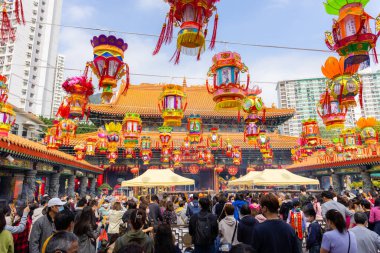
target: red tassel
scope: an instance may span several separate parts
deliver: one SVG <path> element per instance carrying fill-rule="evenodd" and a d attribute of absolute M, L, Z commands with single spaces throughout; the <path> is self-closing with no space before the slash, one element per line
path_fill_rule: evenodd
<path fill-rule="evenodd" d="M 249 88 L 250 80 L 250 74 L 247 74 L 247 82 L 245 90 L 247 90 Z"/>
<path fill-rule="evenodd" d="M 7 42 L 9 38 L 10 39 L 13 41 L 15 41 L 15 34 L 14 29 L 11 25 L 11 23 L 8 16 L 6 8 L 4 4 L 2 15 L 1 28 L 1 38 L 2 42 Z"/>
<path fill-rule="evenodd" d="M 266 121 L 266 109 L 264 109 L 263 112 L 262 121 L 264 125 Z"/>
<path fill-rule="evenodd" d="M 378 61 L 378 57 L 377 54 L 376 47 L 373 48 L 374 60 L 377 65 Z M 380 34 L 380 31 L 379 32 Z"/>
<path fill-rule="evenodd" d="M 125 95 L 129 87 L 130 83 L 130 76 L 129 67 L 126 63 L 125 65 L 126 69 L 126 82 L 125 87 L 122 93 L 124 95 Z"/>
<path fill-rule="evenodd" d="M 174 58 L 175 60 L 174 64 L 176 65 L 179 64 L 180 60 L 181 50 L 181 48 L 177 48 L 176 52 L 174 54 L 170 60 L 171 62 Z"/>
<path fill-rule="evenodd" d="M 15 5 L 15 12 L 17 23 L 19 24 L 23 23 L 21 24 L 25 25 L 25 20 L 23 7 L 22 0 L 16 0 Z"/>
<path fill-rule="evenodd" d="M 238 123 L 242 122 L 241 121 L 240 108 L 238 111 Z"/>
<path fill-rule="evenodd" d="M 197 60 L 198 62 L 200 59 L 201 52 L 202 50 L 202 46 L 200 46 L 198 51 Z"/>
<path fill-rule="evenodd" d="M 158 40 L 154 51 L 153 54 L 154 55 L 156 55 L 160 50 L 165 38 L 166 28 L 166 23 L 164 23 Z"/>
<path fill-rule="evenodd" d="M 362 109 L 363 107 L 363 85 L 362 81 L 360 81 L 359 94 L 359 102 Z"/>
<path fill-rule="evenodd" d="M 165 35 L 164 40 L 165 44 L 167 44 L 171 43 L 173 37 L 173 33 L 174 15 L 174 10 L 172 6 L 168 14 L 168 20 L 167 22 Z"/>
<path fill-rule="evenodd" d="M 215 48 L 216 40 L 217 31 L 218 27 L 218 14 L 216 14 L 215 17 L 214 21 L 214 25 L 212 37 L 210 42 L 209 49 L 212 50 Z"/>

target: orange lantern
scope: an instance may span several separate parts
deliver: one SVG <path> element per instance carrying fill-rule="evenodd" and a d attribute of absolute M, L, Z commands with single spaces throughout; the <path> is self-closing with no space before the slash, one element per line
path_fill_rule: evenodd
<path fill-rule="evenodd" d="M 73 119 L 61 119 L 58 125 L 59 130 L 57 133 L 57 137 L 62 140 L 62 145 L 68 146 L 70 142 L 70 139 L 75 137 L 76 132 L 77 128 L 77 121 L 71 120 Z"/>
<path fill-rule="evenodd" d="M 162 162 L 165 166 L 169 164 L 170 162 L 171 155 L 171 151 L 169 147 L 163 146 L 161 150 L 161 164 Z"/>
<path fill-rule="evenodd" d="M 228 173 L 232 176 L 235 176 L 238 172 L 239 171 L 238 167 L 234 166 L 230 166 L 228 169 Z"/>
<path fill-rule="evenodd" d="M 244 85 L 240 83 L 240 73 L 244 73 L 248 72 L 248 68 L 241 60 L 240 54 L 234 52 L 226 51 L 228 52 L 217 53 L 213 58 L 213 64 L 208 73 L 208 76 L 213 77 L 213 86 L 210 86 L 207 81 L 206 85 L 209 93 L 213 95 L 213 99 L 216 103 L 216 110 L 224 109 L 228 109 L 235 108 L 240 109 L 242 100 L 246 95 L 248 89 L 249 83 L 249 73 L 247 76 L 247 83 Z"/>
<path fill-rule="evenodd" d="M 215 166 L 215 172 L 218 174 L 222 173 L 224 170 L 225 169 L 221 166 L 217 166 L 216 168 Z"/>
<path fill-rule="evenodd" d="M 372 33 L 369 21 L 373 18 L 365 12 L 364 8 L 369 1 L 370 0 L 354 0 L 346 1 L 326 0 L 325 7 L 327 13 L 331 15 L 337 15 L 339 16 L 338 20 L 335 20 L 332 28 L 332 32 L 326 32 L 326 44 L 328 48 L 337 52 L 341 56 L 346 57 L 345 62 L 345 67 L 354 65 L 358 65 L 367 61 L 369 66 L 369 52 L 372 48 L 376 56 L 376 44 L 379 34 Z M 379 32 L 380 28 L 377 17 L 376 22 L 376 31 Z M 377 62 L 377 57 L 374 58 Z"/>
<path fill-rule="evenodd" d="M 226 141 L 225 149 L 225 153 L 227 157 L 232 157 L 233 147 L 233 146 L 230 139 L 228 138 Z"/>
<path fill-rule="evenodd" d="M 184 90 L 182 86 L 171 84 L 163 86 L 162 92 L 159 98 L 159 102 L 158 106 L 164 120 L 163 126 L 181 126 L 181 122 L 184 116 L 184 113 L 186 109 L 187 105 L 186 100 L 185 102 L 186 96 Z"/>
<path fill-rule="evenodd" d="M 139 172 L 139 167 L 136 166 L 136 167 L 131 168 L 130 171 L 133 175 L 137 175 Z"/>
<path fill-rule="evenodd" d="M 89 137 L 91 138 L 87 138 L 86 143 L 86 155 L 90 156 L 94 156 L 95 154 L 96 145 L 97 139 L 95 138 Z"/>
<path fill-rule="evenodd" d="M 368 118 L 360 118 L 357 123 L 358 128 L 361 130 L 360 135 L 361 139 L 364 143 L 366 145 L 371 147 L 372 146 L 376 145 L 378 142 L 378 135 L 376 131 L 373 127 L 377 125 L 378 123 L 375 117 L 370 117 Z"/>
<path fill-rule="evenodd" d="M 76 159 L 79 160 L 83 160 L 85 157 L 86 152 L 86 148 L 85 144 L 81 143 L 83 144 L 76 144 L 78 145 L 74 146 L 74 150 L 76 154 Z"/>

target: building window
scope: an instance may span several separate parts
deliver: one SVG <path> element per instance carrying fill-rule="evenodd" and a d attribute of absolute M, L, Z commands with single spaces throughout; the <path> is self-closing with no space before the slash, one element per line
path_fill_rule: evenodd
<path fill-rule="evenodd" d="M 12 132 L 11 130 L 12 134 L 18 135 L 16 134 L 18 134 L 19 126 L 18 124 L 14 124 L 12 128 Z"/>
<path fill-rule="evenodd" d="M 34 94 L 32 93 L 30 93 L 30 98 L 33 98 L 34 96 Z"/>
<path fill-rule="evenodd" d="M 33 103 L 31 102 L 29 102 L 29 107 L 32 107 L 33 105 Z"/>
<path fill-rule="evenodd" d="M 27 137 L 28 131 L 28 129 L 24 127 L 22 131 L 22 137 Z"/>

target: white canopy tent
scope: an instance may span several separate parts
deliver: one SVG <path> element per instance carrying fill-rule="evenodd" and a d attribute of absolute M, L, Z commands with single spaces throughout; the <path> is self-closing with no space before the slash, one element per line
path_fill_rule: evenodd
<path fill-rule="evenodd" d="M 229 181 L 229 185 L 233 186 L 238 185 L 245 185 L 266 186 L 277 186 L 300 185 L 319 185 L 319 181 L 315 179 L 312 179 L 294 174 L 285 169 L 266 169 L 266 170 L 252 174 L 249 173 L 245 176 L 235 180 Z"/>
<path fill-rule="evenodd" d="M 185 177 L 179 176 L 169 169 L 149 169 L 141 175 L 133 179 L 122 182 L 121 186 L 122 188 L 127 187 L 162 187 L 162 186 L 166 187 L 177 186 L 194 185 L 195 183 L 194 179 L 189 179 Z"/>

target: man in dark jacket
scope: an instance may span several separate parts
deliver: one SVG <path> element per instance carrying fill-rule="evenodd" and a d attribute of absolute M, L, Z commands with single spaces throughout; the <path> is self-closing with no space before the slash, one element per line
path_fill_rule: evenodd
<path fill-rule="evenodd" d="M 225 205 L 227 201 L 227 199 L 224 193 L 220 193 L 218 197 L 218 202 L 215 206 L 215 213 L 218 219 L 218 221 L 222 220 L 225 216 L 225 214 L 223 210 Z"/>
<path fill-rule="evenodd" d="M 240 208 L 241 219 L 238 225 L 237 234 L 237 240 L 242 243 L 247 244 L 251 244 L 253 235 L 253 230 L 255 226 L 258 222 L 251 214 L 249 206 L 246 204 Z"/>
<path fill-rule="evenodd" d="M 195 214 L 199 213 L 199 212 L 201 209 L 199 205 L 198 196 L 198 194 L 194 194 L 193 196 L 193 200 L 189 203 L 186 211 L 186 216 L 190 217 Z"/>
<path fill-rule="evenodd" d="M 162 223 L 163 219 L 162 214 L 158 202 L 159 204 L 159 199 L 157 195 L 152 195 L 151 198 L 151 202 L 148 207 L 149 209 L 149 220 L 153 221 L 154 225 L 159 225 L 157 224 L 161 221 Z"/>
<path fill-rule="evenodd" d="M 192 237 L 193 242 L 194 246 L 194 253 L 209 253 L 215 251 L 215 246 L 214 241 L 218 234 L 218 228 L 217 217 L 210 212 L 210 200 L 206 198 L 202 198 L 199 202 L 201 209 L 199 213 L 191 216 L 189 224 L 189 233 Z"/>

